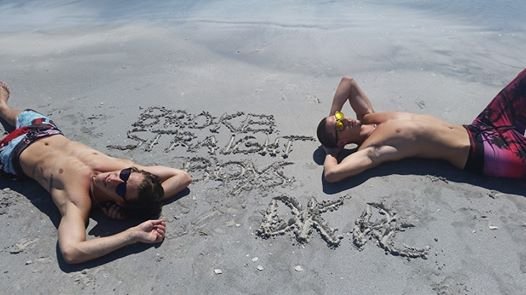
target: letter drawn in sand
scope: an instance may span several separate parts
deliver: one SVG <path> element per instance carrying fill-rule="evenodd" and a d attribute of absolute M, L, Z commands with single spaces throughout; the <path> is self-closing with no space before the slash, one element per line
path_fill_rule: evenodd
<path fill-rule="evenodd" d="M 232 161 L 220 162 L 215 158 L 193 157 L 184 163 L 183 168 L 194 175 L 194 182 L 205 180 L 209 180 L 220 181 L 230 188 L 229 195 L 237 195 L 243 191 L 248 191 L 255 190 L 266 191 L 273 187 L 286 185 L 294 181 L 294 178 L 286 177 L 283 172 L 283 167 L 294 164 L 290 162 L 278 161 L 266 166 L 261 169 L 256 168 L 253 162 L 247 160 L 241 161 Z"/>
<path fill-rule="evenodd" d="M 294 197 L 280 196 L 272 199 L 271 203 L 263 215 L 263 219 L 259 229 L 256 232 L 257 235 L 265 239 L 275 236 L 284 234 L 287 232 L 292 232 L 298 242 L 302 244 L 307 243 L 310 239 L 313 229 L 316 229 L 330 248 L 338 247 L 343 236 L 337 234 L 337 228 L 332 229 L 321 216 L 321 214 L 330 211 L 335 211 L 342 205 L 345 198 L 350 198 L 350 196 L 343 196 L 336 200 L 318 202 L 313 196 L 309 201 L 306 208 L 303 208 L 299 202 Z M 292 216 L 287 222 L 278 215 L 278 200 L 291 209 Z"/>
<path fill-rule="evenodd" d="M 352 241 L 358 250 L 362 250 L 369 239 L 375 239 L 378 246 L 385 250 L 385 252 L 396 256 L 400 256 L 410 258 L 427 258 L 429 247 L 422 249 L 415 248 L 405 245 L 398 247 L 394 245 L 394 238 L 397 231 L 404 231 L 405 228 L 413 227 L 415 225 L 399 222 L 396 216 L 396 213 L 392 212 L 381 203 L 367 203 L 368 205 L 361 215 L 355 222 L 355 226 L 352 231 Z M 372 208 L 377 209 L 379 214 L 385 217 L 372 220 L 373 213 Z"/>
<path fill-rule="evenodd" d="M 277 133 L 274 116 L 270 115 L 239 112 L 230 114 L 226 113 L 217 118 L 205 110 L 195 115 L 182 110 L 171 110 L 164 107 L 150 107 L 143 110 L 136 121 L 132 124 L 132 128 L 127 131 L 127 137 L 136 143 L 124 145 L 107 145 L 108 148 L 123 150 L 133 150 L 139 147 L 148 152 L 153 151 L 158 144 L 166 153 L 171 152 L 180 147 L 187 152 L 196 153 L 205 147 L 210 155 L 227 155 L 236 154 L 268 156 L 274 157 L 280 155 L 286 159 L 293 150 L 293 141 L 316 141 L 312 136 L 299 136 L 295 135 L 277 136 L 272 139 L 268 138 Z M 214 134 L 218 134 L 221 129 L 229 134 L 227 142 L 220 142 Z M 235 137 L 244 133 L 245 137 Z"/>
<path fill-rule="evenodd" d="M 161 150 L 166 153 L 173 153 L 177 157 L 183 153 L 193 154 L 193 157 L 182 156 L 187 160 L 186 169 L 193 174 L 194 181 L 205 179 L 221 181 L 228 190 L 230 195 L 237 195 L 244 191 L 258 190 L 265 192 L 274 187 L 286 185 L 294 181 L 294 177 L 286 177 L 282 169 L 293 162 L 275 161 L 265 161 L 265 167 L 257 167 L 257 162 L 255 158 L 276 157 L 288 158 L 294 149 L 294 145 L 306 141 L 314 141 L 314 137 L 295 135 L 279 135 L 273 115 L 248 113 L 241 112 L 225 113 L 218 117 L 206 111 L 195 114 L 182 110 L 173 110 L 163 107 L 149 107 L 142 110 L 137 119 L 127 132 L 127 137 L 133 144 L 119 145 L 107 145 L 108 148 L 123 150 L 141 150 L 147 152 L 154 152 Z M 205 159 L 202 153 L 207 153 L 210 157 Z"/>
<path fill-rule="evenodd" d="M 240 129 L 241 133 L 245 133 L 249 132 L 254 133 L 261 132 L 267 134 L 273 134 L 275 127 L 275 121 L 273 115 L 256 114 L 248 113 Z"/>

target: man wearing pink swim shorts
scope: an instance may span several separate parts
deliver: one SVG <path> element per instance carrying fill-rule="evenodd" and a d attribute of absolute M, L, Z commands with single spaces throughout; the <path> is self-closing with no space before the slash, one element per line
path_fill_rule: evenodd
<path fill-rule="evenodd" d="M 334 96 L 329 116 L 322 119 L 317 128 L 318 138 L 327 152 L 324 163 L 324 177 L 329 182 L 335 182 L 363 172 L 382 163 L 411 157 L 446 160 L 457 168 L 474 171 L 491 176 L 526 179 L 526 139 L 524 135 L 526 127 L 526 70 L 524 70 L 502 90 L 470 125 L 456 125 L 428 115 L 398 112 L 375 112 L 368 97 L 351 77 L 343 77 Z M 342 148 L 351 142 L 358 145 L 357 151 L 339 160 L 338 155 Z M 344 116 L 341 110 L 347 100 L 356 114 L 356 119 Z"/>

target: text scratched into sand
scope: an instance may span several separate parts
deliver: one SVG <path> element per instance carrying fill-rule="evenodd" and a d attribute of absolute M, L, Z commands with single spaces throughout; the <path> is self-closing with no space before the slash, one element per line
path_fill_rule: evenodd
<path fill-rule="evenodd" d="M 170 110 L 164 107 L 148 107 L 142 112 L 127 133 L 128 138 L 137 143 L 124 146 L 118 145 L 109 145 L 108 148 L 121 149 L 135 149 L 141 147 L 146 151 L 151 151 L 162 143 L 159 148 L 165 152 L 169 152 L 178 148 L 191 153 L 206 150 L 210 156 L 245 154 L 245 155 L 254 154 L 273 157 L 280 156 L 286 159 L 292 151 L 294 143 L 300 141 L 314 141 L 314 137 L 308 136 L 292 135 L 278 136 L 273 115 L 238 112 L 216 116 L 204 111 L 198 114 L 189 113 L 183 110 Z M 219 133 L 229 135 L 226 141 L 222 141 Z"/>
<path fill-rule="evenodd" d="M 164 107 L 150 107 L 143 110 L 126 135 L 135 143 L 126 145 L 108 145 L 109 148 L 124 150 L 142 149 L 147 152 L 154 151 L 194 154 L 185 158 L 184 169 L 191 173 L 194 181 L 220 181 L 228 191 L 226 195 L 237 196 L 244 192 L 255 190 L 268 192 L 271 188 L 282 187 L 293 182 L 295 178 L 285 175 L 284 168 L 295 163 L 286 160 L 292 152 L 294 144 L 298 142 L 315 141 L 311 136 L 293 135 L 280 136 L 273 115 L 236 112 L 215 116 L 205 111 L 195 114 L 189 113 L 183 110 L 171 110 Z M 283 195 L 273 198 L 266 211 L 256 235 L 265 239 L 291 232 L 299 244 L 309 243 L 313 231 L 317 231 L 330 248 L 334 248 L 339 246 L 344 236 L 337 234 L 338 229 L 330 227 L 322 216 L 323 213 L 337 211 L 347 196 L 334 200 L 319 201 L 313 196 L 304 207 L 296 198 Z M 356 225 L 350 234 L 353 243 L 359 250 L 363 249 L 368 240 L 376 240 L 376 244 L 390 254 L 411 258 L 426 257 L 428 248 L 420 249 L 407 246 L 395 246 L 394 241 L 395 234 L 411 226 L 405 223 L 400 223 L 394 213 L 381 204 L 369 203 L 361 216 L 355 221 Z M 278 203 L 283 203 L 291 213 L 280 212 Z M 256 164 L 254 157 L 264 158 L 263 164 Z"/>
<path fill-rule="evenodd" d="M 182 167 L 192 174 L 194 182 L 205 180 L 222 181 L 229 190 L 228 195 L 237 195 L 244 191 L 259 190 L 261 191 L 280 186 L 284 186 L 294 181 L 294 177 L 289 177 L 284 174 L 284 167 L 294 163 L 275 158 L 287 159 L 292 152 L 295 142 L 315 141 L 313 137 L 298 135 L 286 135 L 280 136 L 273 115 L 238 112 L 230 113 L 225 113 L 219 116 L 215 116 L 206 111 L 194 114 L 181 110 L 171 110 L 164 107 L 150 107 L 144 109 L 127 133 L 127 137 L 136 143 L 125 145 L 108 145 L 109 149 L 132 150 L 140 148 L 147 152 L 157 150 L 179 154 L 183 153 L 198 154 L 207 153 L 206 157 L 201 156 L 185 157 L 186 161 Z M 265 159 L 264 164 L 256 164 L 253 155 Z M 235 161 L 227 156 L 238 156 Z M 250 156 L 240 160 L 240 155 Z"/>
<path fill-rule="evenodd" d="M 322 218 L 321 214 L 330 211 L 336 211 L 349 196 L 343 196 L 338 199 L 319 202 L 316 198 L 312 197 L 304 208 L 294 197 L 280 196 L 272 199 L 264 214 L 259 228 L 255 234 L 264 239 L 285 234 L 291 232 L 298 243 L 304 244 L 309 241 L 313 231 L 316 230 L 329 247 L 334 248 L 339 246 L 343 236 L 337 234 L 338 229 L 330 227 L 328 223 Z M 413 225 L 401 221 L 392 210 L 387 208 L 381 203 L 368 203 L 362 214 L 355 222 L 355 226 L 351 232 L 351 241 L 358 250 L 363 250 L 368 240 L 375 240 L 377 245 L 388 254 L 410 258 L 426 258 L 430 247 L 418 248 L 403 245 L 395 245 L 395 237 L 397 232 L 402 232 Z M 280 201 L 290 209 L 290 214 L 283 216 L 278 211 Z"/>
<path fill-rule="evenodd" d="M 336 200 L 318 202 L 316 198 L 312 197 L 305 208 L 293 197 L 285 196 L 280 196 L 272 199 L 265 213 L 260 227 L 255 233 L 262 238 L 268 238 L 279 235 L 283 235 L 287 232 L 292 232 L 299 243 L 307 243 L 310 239 L 313 229 L 316 229 L 329 247 L 338 247 L 343 236 L 336 233 L 338 229 L 330 227 L 320 214 L 337 210 L 343 203 L 344 196 Z M 278 201 L 286 205 L 291 211 L 292 217 L 287 221 L 278 214 Z"/>
<path fill-rule="evenodd" d="M 209 180 L 220 181 L 227 184 L 230 188 L 229 195 L 237 195 L 244 191 L 250 191 L 255 189 L 264 190 L 279 186 L 283 186 L 294 181 L 294 178 L 285 176 L 282 167 L 293 164 L 292 162 L 279 161 L 266 165 L 257 168 L 251 160 L 237 161 L 220 161 L 216 158 L 193 157 L 186 162 L 183 168 L 192 173 L 194 181 Z"/>

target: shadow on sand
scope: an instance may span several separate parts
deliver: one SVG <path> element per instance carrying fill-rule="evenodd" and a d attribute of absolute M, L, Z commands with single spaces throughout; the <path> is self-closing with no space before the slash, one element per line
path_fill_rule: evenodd
<path fill-rule="evenodd" d="M 490 177 L 476 174 L 467 171 L 463 171 L 455 168 L 444 161 L 421 159 L 406 159 L 399 161 L 386 163 L 357 175 L 336 183 L 328 183 L 323 179 L 322 169 L 320 169 L 323 191 L 328 194 L 335 194 L 350 189 L 359 185 L 371 178 L 392 175 L 408 175 L 431 176 L 443 178 L 448 181 L 460 183 L 466 183 L 492 190 L 498 191 L 502 193 L 526 196 L 526 185 L 520 180 Z M 313 160 L 322 167 L 325 156 L 325 151 L 320 147 L 313 152 Z M 353 150 L 346 150 L 339 156 L 342 158 L 353 152 Z"/>
<path fill-rule="evenodd" d="M 46 214 L 55 227 L 58 228 L 61 217 L 60 213 L 54 204 L 49 194 L 35 181 L 29 179 L 23 180 L 16 180 L 5 177 L 0 177 L 0 189 L 8 188 L 18 193 L 23 195 L 37 208 L 43 213 Z M 158 248 L 162 243 L 154 244 L 143 244 L 139 243 L 128 246 L 108 254 L 95 260 L 75 265 L 67 264 L 62 257 L 57 241 L 56 248 L 56 252 L 58 264 L 61 270 L 68 273 L 75 272 L 95 267 L 121 258 L 130 255 L 141 252 L 152 247 Z M 118 221 L 107 218 L 99 209 L 94 209 L 89 217 L 97 223 L 87 234 L 97 237 L 103 237 L 112 235 L 123 231 L 142 222 L 141 221 L 133 220 Z M 166 201 L 165 204 L 170 204 L 189 194 L 190 190 L 187 188 Z"/>

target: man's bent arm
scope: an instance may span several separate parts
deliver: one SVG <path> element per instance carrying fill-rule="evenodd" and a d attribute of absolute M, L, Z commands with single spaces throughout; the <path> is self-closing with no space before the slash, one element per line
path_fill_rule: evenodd
<path fill-rule="evenodd" d="M 360 173 L 372 167 L 373 162 L 367 154 L 367 150 L 361 150 L 349 155 L 345 158 L 339 164 L 336 157 L 331 154 L 327 154 L 324 163 L 324 177 L 326 181 L 331 183 L 340 181 L 346 178 Z"/>
<path fill-rule="evenodd" d="M 363 116 L 369 113 L 373 113 L 374 111 L 371 103 L 369 99 L 365 93 L 358 85 L 356 81 L 352 78 L 347 76 L 342 78 L 336 90 L 331 107 L 329 115 L 334 115 L 337 111 L 341 111 L 342 108 L 345 102 L 348 100 L 352 108 L 356 114 L 358 120 L 362 120 Z"/>
<path fill-rule="evenodd" d="M 337 182 L 351 176 L 356 175 L 366 170 L 374 167 L 384 162 L 399 159 L 400 157 L 397 149 L 391 146 L 384 146 L 378 147 L 374 146 L 370 146 L 353 153 L 344 158 L 339 164 L 337 158 L 331 154 L 327 154 L 324 163 L 324 177 L 327 182 Z"/>
<path fill-rule="evenodd" d="M 58 230 L 59 246 L 65 261 L 72 264 L 85 262 L 105 255 L 127 245 L 139 242 L 153 243 L 160 242 L 164 239 L 165 229 L 165 225 L 164 221 L 148 221 L 119 233 L 111 236 L 104 237 L 86 240 L 85 223 L 85 218 L 79 208 L 71 202 L 66 209 L 66 213 L 62 218 Z"/>
<path fill-rule="evenodd" d="M 163 200 L 174 196 L 181 191 L 187 187 L 192 181 L 190 175 L 185 171 L 169 167 L 163 166 L 139 166 L 138 168 L 146 171 L 158 176 L 160 179 L 165 193 Z"/>

